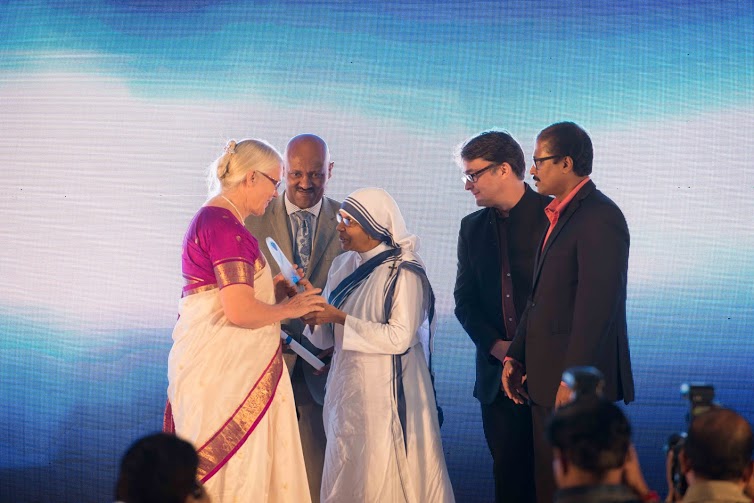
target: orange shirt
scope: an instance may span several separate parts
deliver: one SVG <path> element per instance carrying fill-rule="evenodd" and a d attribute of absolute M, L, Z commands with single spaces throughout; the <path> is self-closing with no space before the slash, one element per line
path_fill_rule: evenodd
<path fill-rule="evenodd" d="M 561 201 L 555 199 L 545 208 L 545 212 L 550 224 L 542 245 L 542 249 L 543 251 L 552 231 L 557 224 L 561 214 L 567 207 L 576 194 L 590 179 L 588 176 L 572 189 L 572 191 Z"/>

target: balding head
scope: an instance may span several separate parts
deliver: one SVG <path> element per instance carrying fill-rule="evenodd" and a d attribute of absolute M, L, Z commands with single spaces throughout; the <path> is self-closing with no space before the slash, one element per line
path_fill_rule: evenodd
<path fill-rule="evenodd" d="M 303 156 L 309 159 L 319 159 L 325 163 L 329 161 L 329 151 L 326 142 L 318 136 L 313 134 L 300 134 L 290 139 L 286 147 L 285 156 L 299 157 Z"/>
<path fill-rule="evenodd" d="M 745 472 L 750 469 L 752 454 L 754 450 L 754 438 L 750 424 L 738 414 L 731 410 L 722 408 L 714 408 L 697 416 L 692 420 L 684 447 L 684 455 L 687 469 L 692 470 L 695 476 L 710 480 L 718 480 L 739 481 L 745 477 Z"/>
<path fill-rule="evenodd" d="M 323 197 L 326 185 L 331 175 L 333 164 L 330 160 L 329 150 L 325 140 L 313 134 L 301 134 L 292 138 L 287 145 L 285 152 L 286 198 L 300 208 L 308 208 L 317 204 Z"/>

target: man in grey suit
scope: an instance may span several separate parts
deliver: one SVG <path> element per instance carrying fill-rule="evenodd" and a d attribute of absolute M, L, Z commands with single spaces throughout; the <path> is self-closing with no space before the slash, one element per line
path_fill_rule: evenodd
<path fill-rule="evenodd" d="M 331 176 L 334 163 L 330 161 L 329 149 L 325 141 L 313 134 L 302 134 L 290 139 L 284 154 L 286 189 L 282 197 L 274 198 L 261 217 L 250 216 L 246 220 L 246 226 L 257 239 L 274 275 L 280 271 L 264 240 L 271 235 L 286 256 L 304 269 L 306 278 L 317 288 L 323 288 L 333 259 L 342 252 L 338 239 L 336 215 L 340 207 L 340 202 L 324 197 L 326 185 Z M 299 427 L 312 501 L 318 502 L 319 498 L 325 451 L 325 436 L 322 415 L 326 374 L 316 372 L 314 368 L 288 350 L 284 355 L 291 377 L 298 416 Z M 299 318 L 283 322 L 283 330 L 316 355 L 325 356 L 301 334 L 305 326 Z"/>

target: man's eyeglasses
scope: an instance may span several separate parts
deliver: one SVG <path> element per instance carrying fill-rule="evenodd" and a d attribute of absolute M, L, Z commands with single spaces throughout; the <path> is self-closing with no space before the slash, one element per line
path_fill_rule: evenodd
<path fill-rule="evenodd" d="M 278 189 L 281 183 L 281 181 L 275 179 L 263 172 L 258 170 L 255 171 L 259 173 L 265 177 L 269 180 L 274 184 L 276 190 Z"/>
<path fill-rule="evenodd" d="M 564 157 L 561 155 L 552 155 L 550 156 L 542 157 L 536 158 L 538 157 L 533 157 L 534 166 L 536 169 L 540 169 L 539 163 L 549 160 Z"/>
<path fill-rule="evenodd" d="M 476 183 L 481 175 L 487 171 L 500 166 L 502 164 L 492 164 L 475 172 L 471 173 L 462 173 L 461 181 L 465 184 L 468 182 L 472 183 Z"/>
<path fill-rule="evenodd" d="M 352 217 L 348 216 L 343 216 L 342 214 L 338 213 L 336 215 L 336 219 L 338 223 L 343 223 L 345 227 L 349 227 L 352 225 L 357 224 L 356 220 Z"/>

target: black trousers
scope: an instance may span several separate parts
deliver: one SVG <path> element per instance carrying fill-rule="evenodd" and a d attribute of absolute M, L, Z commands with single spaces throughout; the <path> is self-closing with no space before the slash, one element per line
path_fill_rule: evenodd
<path fill-rule="evenodd" d="M 492 404 L 481 404 L 482 419 L 485 436 L 493 459 L 493 473 L 495 484 L 495 503 L 529 503 L 535 501 L 534 473 L 533 469 L 532 420 L 530 408 L 525 405 L 517 405 L 505 396 L 504 392 L 500 391 Z"/>
<path fill-rule="evenodd" d="M 534 459 L 534 470 L 538 503 L 552 503 L 556 487 L 552 465 L 553 459 L 552 448 L 548 442 L 545 435 L 545 430 L 549 419 L 553 411 L 553 407 L 548 407 L 532 404 L 531 410 L 533 429 Z"/>

